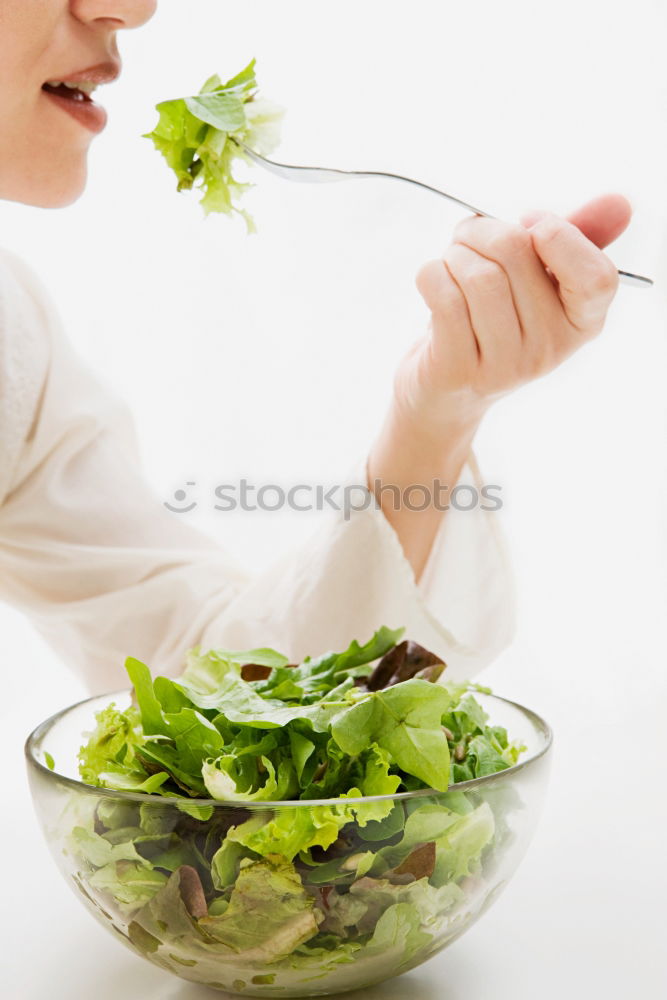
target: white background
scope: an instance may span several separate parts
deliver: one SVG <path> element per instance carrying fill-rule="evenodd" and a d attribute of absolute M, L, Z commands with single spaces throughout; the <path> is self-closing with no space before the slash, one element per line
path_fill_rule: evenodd
<path fill-rule="evenodd" d="M 635 203 L 635 222 L 611 253 L 619 266 L 656 277 L 654 292 L 621 289 L 603 337 L 554 375 L 505 402 L 488 418 L 476 445 L 486 479 L 504 487 L 506 524 L 517 572 L 520 612 L 517 641 L 483 677 L 498 691 L 542 711 L 558 733 L 549 803 L 532 850 L 508 892 L 474 930 L 423 969 L 367 997 L 460 1000 L 664 996 L 665 766 L 667 551 L 663 512 L 666 496 L 665 139 L 664 6 L 661 0 L 457 3 L 380 0 L 316 2 L 164 0 L 153 24 L 124 40 L 125 74 L 105 98 L 111 125 L 94 147 L 89 193 L 75 206 L 57 214 L 2 205 L 0 240 L 34 264 L 54 294 L 76 346 L 129 402 L 135 414 L 149 477 L 164 500 L 187 480 L 196 480 L 201 506 L 192 517 L 242 558 L 260 566 L 314 527 L 305 515 L 227 515 L 203 510 L 209 487 L 221 481 L 335 481 L 367 447 L 381 419 L 395 365 L 426 319 L 412 279 L 420 263 L 443 250 L 459 214 L 448 204 L 389 183 L 311 187 L 286 184 L 263 174 L 248 201 L 260 234 L 248 240 L 240 223 L 203 218 L 194 199 L 174 194 L 170 173 L 140 134 L 153 126 L 155 101 L 195 91 L 212 71 L 231 76 L 255 54 L 263 92 L 289 109 L 280 153 L 287 161 L 400 171 L 442 186 L 508 219 L 531 206 L 566 211 L 600 191 L 620 189 Z M 83 695 L 78 683 L 12 610 L 2 608 L 3 964 L 4 995 L 13 1000 L 196 998 L 210 995 L 145 966 L 96 928 L 56 874 L 34 824 L 21 764 L 21 740 L 42 717 Z"/>

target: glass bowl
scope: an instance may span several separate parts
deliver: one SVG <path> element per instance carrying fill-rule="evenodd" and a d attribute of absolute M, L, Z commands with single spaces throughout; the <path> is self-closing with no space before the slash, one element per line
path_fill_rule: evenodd
<path fill-rule="evenodd" d="M 94 788 L 79 781 L 76 756 L 84 733 L 94 728 L 94 714 L 114 701 L 122 710 L 131 702 L 129 691 L 85 700 L 51 717 L 35 729 L 25 744 L 29 778 L 36 811 L 53 857 L 67 882 L 93 916 L 137 954 L 181 978 L 243 996 L 324 996 L 369 986 L 417 967 L 461 935 L 495 899 L 515 871 L 532 837 L 545 791 L 552 738 L 550 727 L 531 710 L 496 696 L 476 695 L 494 723 L 527 747 L 515 767 L 451 786 L 446 793 L 426 790 L 360 799 L 248 803 L 172 798 Z M 333 846 L 289 859 L 271 851 L 272 832 L 292 824 L 325 823 L 332 808 L 349 816 Z M 241 865 L 233 839 L 235 827 L 252 821 L 263 839 L 262 855 Z M 356 817 L 358 803 L 377 803 L 377 819 Z"/>

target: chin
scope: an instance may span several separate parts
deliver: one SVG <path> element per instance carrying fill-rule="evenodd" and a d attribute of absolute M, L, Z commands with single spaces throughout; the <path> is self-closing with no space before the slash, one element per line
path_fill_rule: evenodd
<path fill-rule="evenodd" d="M 32 197 L 26 202 L 37 207 L 54 209 L 67 207 L 79 199 L 85 190 L 88 173 L 85 161 L 75 169 L 62 173 L 58 176 L 51 176 L 37 189 L 33 193 Z"/>
<path fill-rule="evenodd" d="M 66 164 L 55 162 L 47 173 L 35 172 L 24 174 L 13 183 L 5 183 L 0 188 L 0 198 L 40 208 L 54 209 L 66 207 L 76 201 L 84 193 L 88 174 L 86 157 L 82 156 Z"/>

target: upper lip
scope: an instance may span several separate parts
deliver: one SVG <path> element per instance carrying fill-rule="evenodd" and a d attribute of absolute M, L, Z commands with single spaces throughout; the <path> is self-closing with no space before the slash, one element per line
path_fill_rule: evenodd
<path fill-rule="evenodd" d="M 45 82 L 56 81 L 73 84 L 89 82 L 98 85 L 111 83 L 119 77 L 121 70 L 121 62 L 117 59 L 110 59 L 87 68 L 64 74 L 54 74 Z"/>

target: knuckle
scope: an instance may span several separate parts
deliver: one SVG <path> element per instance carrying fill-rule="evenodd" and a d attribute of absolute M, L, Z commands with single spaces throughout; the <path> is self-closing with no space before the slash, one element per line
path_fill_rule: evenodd
<path fill-rule="evenodd" d="M 442 261 L 434 260 L 430 260 L 420 267 L 415 278 L 415 283 L 418 290 L 424 298 L 430 298 L 439 276 L 438 272 L 442 270 Z"/>
<path fill-rule="evenodd" d="M 455 226 L 453 232 L 453 237 L 455 241 L 458 238 L 469 234 L 471 230 L 471 225 L 473 225 L 477 217 L 470 217 L 468 216 L 458 221 Z"/>
<path fill-rule="evenodd" d="M 507 283 L 503 270 L 498 265 L 491 261 L 480 258 L 480 260 L 470 267 L 469 278 L 472 284 L 482 292 L 487 294 L 492 295 L 505 290 Z"/>
<path fill-rule="evenodd" d="M 547 374 L 555 368 L 558 360 L 555 348 L 549 339 L 545 338 L 526 352 L 521 369 L 521 376 L 524 380 L 529 381 L 539 378 Z"/>
<path fill-rule="evenodd" d="M 448 313 L 459 306 L 463 297 L 461 291 L 449 274 L 442 259 L 437 259 L 428 262 L 419 269 L 416 279 L 417 287 L 429 308 L 435 313 Z"/>
<path fill-rule="evenodd" d="M 512 257 L 521 255 L 529 252 L 532 248 L 532 240 L 530 234 L 524 227 L 518 226 L 507 226 L 490 240 L 490 248 L 493 254 L 501 257 Z"/>
<path fill-rule="evenodd" d="M 528 382 L 533 381 L 547 374 L 552 369 L 543 355 L 536 355 L 527 360 L 522 370 L 522 375 L 523 381 Z"/>
<path fill-rule="evenodd" d="M 555 216 L 547 216 L 537 222 L 532 229 L 533 236 L 538 242 L 544 246 L 551 244 L 561 239 L 565 230 L 566 225 L 565 221 Z"/>
<path fill-rule="evenodd" d="M 583 343 L 595 339 L 604 327 L 606 315 L 606 310 L 602 311 L 591 304 L 589 308 L 581 310 L 578 317 L 571 323 L 575 336 L 575 343 L 577 346 Z"/>
<path fill-rule="evenodd" d="M 594 294 L 611 297 L 615 292 L 619 281 L 619 277 L 615 267 L 609 258 L 604 255 L 600 255 L 600 257 L 591 271 L 588 284 L 588 287 Z"/>

